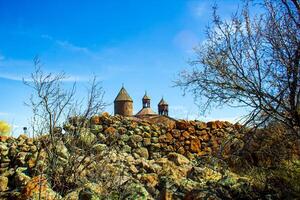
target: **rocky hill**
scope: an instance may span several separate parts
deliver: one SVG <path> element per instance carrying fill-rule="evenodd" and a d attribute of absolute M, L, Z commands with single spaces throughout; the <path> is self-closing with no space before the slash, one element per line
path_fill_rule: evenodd
<path fill-rule="evenodd" d="M 275 199 L 285 197 L 297 198 L 296 192 L 300 189 L 296 184 L 292 183 L 292 187 L 285 190 L 279 186 L 274 186 L 266 180 L 257 180 L 255 175 L 247 173 L 239 173 L 228 166 L 231 164 L 220 158 L 232 157 L 235 152 L 239 152 L 245 145 L 242 139 L 243 135 L 238 132 L 238 126 L 227 122 L 216 121 L 206 123 L 198 121 L 188 121 L 180 120 L 173 123 L 154 123 L 148 120 L 110 116 L 104 113 L 89 120 L 77 118 L 71 118 L 64 125 L 63 129 L 57 128 L 55 136 L 46 135 L 34 138 L 30 138 L 25 135 L 21 135 L 17 138 L 7 137 L 1 137 L 0 146 L 1 161 L 0 166 L 0 199 L 118 199 L 234 199 Z M 295 177 L 296 182 L 300 176 L 298 170 Z"/>

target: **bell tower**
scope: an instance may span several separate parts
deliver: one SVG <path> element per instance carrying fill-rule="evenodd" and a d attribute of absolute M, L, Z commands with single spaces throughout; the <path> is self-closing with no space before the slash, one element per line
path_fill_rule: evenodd
<path fill-rule="evenodd" d="M 151 97 L 147 96 L 147 92 L 145 92 L 145 94 L 143 98 L 142 99 L 143 108 L 150 108 L 150 98 Z"/>
<path fill-rule="evenodd" d="M 163 115 L 168 116 L 168 103 L 162 98 L 159 103 L 158 106 L 158 113 L 159 115 Z"/>

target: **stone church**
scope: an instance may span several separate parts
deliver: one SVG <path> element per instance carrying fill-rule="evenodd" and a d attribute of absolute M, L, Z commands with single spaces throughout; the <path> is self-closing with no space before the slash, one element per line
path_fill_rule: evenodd
<path fill-rule="evenodd" d="M 163 116 L 168 117 L 168 103 L 162 98 L 158 104 L 157 106 L 158 110 L 158 114 L 156 113 L 152 110 L 150 105 L 151 101 L 150 97 L 148 96 L 146 92 L 142 99 L 142 108 L 139 112 L 134 115 L 133 114 L 133 101 L 131 97 L 129 95 L 123 85 L 122 87 L 114 101 L 114 113 L 115 115 L 119 115 L 131 117 L 140 117 L 138 118 L 144 117 L 159 116 Z"/>

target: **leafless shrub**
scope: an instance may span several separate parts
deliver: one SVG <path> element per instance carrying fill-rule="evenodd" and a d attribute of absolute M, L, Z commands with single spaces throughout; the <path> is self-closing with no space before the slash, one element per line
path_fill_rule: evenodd
<path fill-rule="evenodd" d="M 99 82 L 97 82 L 96 77 L 93 78 L 87 90 L 87 98 L 79 100 L 77 100 L 75 95 L 76 89 L 76 83 L 71 84 L 69 88 L 63 83 L 68 77 L 63 73 L 56 74 L 50 73 L 46 73 L 42 70 L 42 66 L 38 57 L 34 59 L 35 70 L 31 75 L 31 80 L 24 80 L 24 84 L 32 88 L 33 92 L 27 105 L 31 108 L 33 113 L 32 122 L 32 132 L 39 140 L 37 163 L 39 162 L 41 151 L 46 151 L 47 155 L 47 160 L 42 167 L 37 165 L 35 172 L 40 175 L 46 174 L 49 181 L 55 191 L 64 194 L 81 184 L 78 180 L 83 177 L 79 175 L 91 165 L 91 161 L 95 158 L 91 148 L 86 148 L 78 143 L 78 137 L 84 128 L 87 128 L 90 117 L 103 111 L 106 105 L 103 100 L 104 91 Z M 76 127 L 72 132 L 68 131 L 62 131 L 63 123 L 69 119 L 71 115 L 75 118 L 80 119 Z M 62 159 L 62 151 L 66 149 L 68 156 Z M 95 141 L 90 145 L 94 145 Z"/>

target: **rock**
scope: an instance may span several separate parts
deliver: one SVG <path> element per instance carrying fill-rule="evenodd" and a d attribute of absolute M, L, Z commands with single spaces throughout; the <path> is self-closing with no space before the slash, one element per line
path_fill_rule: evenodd
<path fill-rule="evenodd" d="M 3 192 L 7 190 L 8 189 L 7 185 L 8 187 L 8 178 L 4 176 L 0 176 L 0 192 Z"/>
<path fill-rule="evenodd" d="M 206 131 L 203 131 L 199 134 L 201 134 L 199 137 L 200 140 L 204 142 L 208 142 L 210 140 L 210 136 L 209 135 Z"/>
<path fill-rule="evenodd" d="M 17 140 L 22 141 L 23 140 L 27 140 L 28 138 L 28 136 L 24 134 L 20 134 L 18 138 L 17 139 Z"/>
<path fill-rule="evenodd" d="M 19 152 L 16 157 L 16 164 L 20 166 L 24 166 L 26 163 L 26 156 L 29 154 L 26 152 Z"/>
<path fill-rule="evenodd" d="M 48 183 L 46 178 L 43 176 L 37 176 L 35 177 L 34 177 L 30 180 L 28 182 L 22 191 L 21 194 L 22 199 L 30 199 L 35 200 L 42 199 L 53 200 L 57 200 L 61 199 L 61 196 L 57 193 L 52 190 Z"/>
<path fill-rule="evenodd" d="M 6 144 L 7 143 L 0 142 L 0 152 L 1 158 L 3 156 L 7 156 L 9 152 L 9 150 Z"/>
<path fill-rule="evenodd" d="M 161 191 L 161 192 L 159 196 L 159 199 L 162 200 L 173 200 L 173 193 L 169 190 L 165 188 Z"/>
<path fill-rule="evenodd" d="M 209 127 L 211 129 L 217 129 L 217 123 L 214 121 L 209 121 L 211 122 L 207 122 L 207 127 Z"/>
<path fill-rule="evenodd" d="M 130 139 L 128 135 L 126 134 L 122 135 L 121 134 L 120 140 L 124 142 L 126 142 Z"/>
<path fill-rule="evenodd" d="M 130 165 L 130 167 L 129 168 L 131 173 L 136 174 L 139 172 L 137 168 L 136 169 L 135 165 Z"/>
<path fill-rule="evenodd" d="M 172 137 L 171 133 L 166 133 L 168 134 L 164 134 L 160 136 L 159 137 L 159 142 L 164 143 L 172 143 L 173 141 L 173 135 Z"/>
<path fill-rule="evenodd" d="M 197 153 L 201 151 L 201 144 L 199 140 L 200 139 L 194 138 L 196 139 L 192 139 L 190 145 L 190 151 L 193 153 Z"/>
<path fill-rule="evenodd" d="M 182 155 L 177 153 L 169 153 L 168 155 L 168 159 L 178 165 L 184 165 L 189 163 L 189 159 Z"/>
<path fill-rule="evenodd" d="M 174 138 L 178 138 L 182 135 L 181 134 L 180 130 L 174 129 L 173 128 L 172 133 L 172 134 Z"/>
<path fill-rule="evenodd" d="M 135 143 L 142 142 L 143 141 L 143 137 L 139 135 L 134 135 L 130 137 L 130 140 Z"/>
<path fill-rule="evenodd" d="M 151 138 L 144 138 L 143 141 L 144 146 L 148 146 L 151 145 Z"/>
<path fill-rule="evenodd" d="M 133 200 L 131 199 L 140 200 L 152 200 L 153 198 L 151 196 L 142 184 L 133 182 L 132 183 L 128 183 L 123 186 L 125 188 L 122 188 L 123 190 L 122 196 L 125 197 L 124 200 Z"/>
<path fill-rule="evenodd" d="M 87 129 L 83 129 L 80 134 L 79 139 L 79 141 L 83 146 L 88 147 L 92 145 L 96 140 L 96 136 L 88 130 Z"/>
<path fill-rule="evenodd" d="M 109 128 L 105 129 L 104 134 L 106 135 L 107 139 L 107 141 L 112 142 L 116 140 L 119 136 L 119 134 L 117 130 L 113 127 L 107 127 Z"/>
<path fill-rule="evenodd" d="M 151 138 L 151 133 L 147 132 L 144 132 L 143 135 L 144 138 Z"/>
<path fill-rule="evenodd" d="M 213 191 L 203 188 L 205 189 L 194 189 L 189 192 L 184 196 L 183 200 L 201 200 L 205 199 L 212 200 L 223 200 L 217 196 L 217 191 Z"/>
<path fill-rule="evenodd" d="M 143 139 L 143 137 L 139 135 L 134 135 L 130 136 L 130 138 L 128 144 L 130 146 L 133 148 L 135 148 L 141 146 Z"/>
<path fill-rule="evenodd" d="M 8 138 L 9 140 L 10 136 L 6 136 L 2 134 L 1 136 L 0 134 L 0 142 L 5 142 Z"/>
<path fill-rule="evenodd" d="M 184 131 L 181 136 L 185 138 L 186 139 L 190 138 L 190 133 L 188 131 Z"/>
<path fill-rule="evenodd" d="M 104 134 L 100 133 L 97 134 L 98 141 L 102 143 L 106 143 L 106 138 Z"/>
<path fill-rule="evenodd" d="M 67 148 L 66 147 L 62 141 L 58 141 L 57 144 L 56 149 L 58 156 L 59 156 L 65 159 L 68 159 L 70 155 Z"/>
<path fill-rule="evenodd" d="M 101 124 L 101 118 L 98 116 L 93 116 L 93 118 L 92 116 L 90 120 L 92 125 L 97 125 Z"/>
<path fill-rule="evenodd" d="M 92 133 L 97 134 L 102 132 L 103 130 L 103 126 L 102 125 L 98 125 L 94 124 L 93 126 L 92 124 L 90 129 Z"/>
<path fill-rule="evenodd" d="M 118 133 L 121 135 L 126 134 L 127 130 L 127 129 L 123 127 L 119 127 L 118 129 Z"/>
<path fill-rule="evenodd" d="M 178 120 L 177 122 L 176 120 L 176 128 L 180 130 L 187 130 L 187 129 L 189 125 L 190 124 L 186 121 L 182 120 Z"/>
<path fill-rule="evenodd" d="M 149 173 L 151 174 L 144 174 L 142 175 L 140 180 L 145 184 L 151 186 L 151 187 L 155 187 L 158 183 L 158 175 L 154 173 Z"/>
<path fill-rule="evenodd" d="M 198 182 L 211 180 L 214 181 L 218 181 L 222 178 L 222 174 L 207 167 L 193 167 L 188 173 L 187 177 L 193 180 Z"/>
<path fill-rule="evenodd" d="M 156 137 L 152 137 L 151 140 L 152 143 L 159 143 L 159 139 Z"/>
<path fill-rule="evenodd" d="M 18 167 L 16 170 L 16 172 L 14 176 L 14 182 L 17 187 L 21 186 L 25 186 L 31 179 L 31 177 L 30 177 L 23 172 L 27 171 L 27 168 L 23 167 Z"/>
<path fill-rule="evenodd" d="M 125 145 L 122 147 L 122 151 L 130 154 L 132 149 L 129 145 Z"/>
<path fill-rule="evenodd" d="M 135 151 L 139 156 L 143 158 L 148 159 L 149 157 L 148 149 L 144 147 L 139 147 L 141 148 L 136 149 L 136 151 Z"/>
<path fill-rule="evenodd" d="M 7 143 L 1 142 L 0 143 L 0 152 L 5 151 L 9 150 L 8 149 L 7 145 L 5 144 Z"/>
<path fill-rule="evenodd" d="M 204 122 L 197 122 L 195 126 L 196 130 L 201 130 L 199 131 L 206 129 L 207 128 L 207 124 Z"/>
<path fill-rule="evenodd" d="M 107 147 L 105 144 L 96 144 L 95 145 L 94 144 L 92 148 L 97 154 L 98 152 L 98 154 L 103 152 Z"/>
<path fill-rule="evenodd" d="M 78 200 L 100 200 L 100 197 L 95 194 L 92 190 L 88 188 L 86 188 L 82 189 L 79 193 L 78 198 Z"/>
<path fill-rule="evenodd" d="M 177 151 L 178 153 L 184 155 L 185 154 L 185 150 L 184 147 L 180 147 Z"/>

